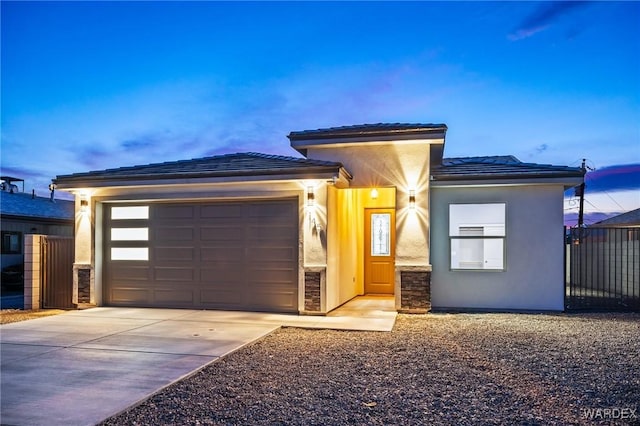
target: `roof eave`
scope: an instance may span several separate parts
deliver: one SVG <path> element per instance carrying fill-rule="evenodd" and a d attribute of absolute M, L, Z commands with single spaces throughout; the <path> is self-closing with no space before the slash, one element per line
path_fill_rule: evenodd
<path fill-rule="evenodd" d="M 308 148 L 344 147 L 349 146 L 364 145 L 369 146 L 395 144 L 411 144 L 422 143 L 431 145 L 438 144 L 443 145 L 445 141 L 445 133 L 429 133 L 431 134 L 413 135 L 403 135 L 389 134 L 378 136 L 357 136 L 353 135 L 348 137 L 306 138 L 291 140 L 291 147 L 307 158 Z"/>
<path fill-rule="evenodd" d="M 216 172 L 178 173 L 162 173 L 146 175 L 139 175 L 133 174 L 129 175 L 109 176 L 102 175 L 98 176 L 60 176 L 52 180 L 59 190 L 69 189 L 116 186 L 134 186 L 173 182 L 180 181 L 187 181 L 194 183 L 205 181 L 210 182 L 246 181 L 255 176 L 257 181 L 272 180 L 307 179 L 321 179 L 344 176 L 348 179 L 352 179 L 352 175 L 341 166 L 317 166 L 313 167 L 304 167 L 293 169 L 280 169 L 248 170 Z"/>
<path fill-rule="evenodd" d="M 530 184 L 561 184 L 567 189 L 579 185 L 583 182 L 583 174 L 578 174 L 556 173 L 550 174 L 539 173 L 541 174 L 532 174 L 520 176 L 509 174 L 477 175 L 431 175 L 431 185 L 435 187 L 470 185 L 507 185 Z"/>
<path fill-rule="evenodd" d="M 290 146 L 306 157 L 308 148 L 313 148 L 347 146 L 359 144 L 365 144 L 369 145 L 395 143 L 444 143 L 445 136 L 448 129 L 445 124 L 417 125 L 402 125 L 396 128 L 392 126 L 351 126 L 323 129 L 291 132 L 286 136 L 290 141 Z"/>
<path fill-rule="evenodd" d="M 425 136 L 435 134 L 445 134 L 447 130 L 447 126 L 443 124 L 426 127 L 418 126 L 405 128 L 393 129 L 377 128 L 379 129 L 359 129 L 355 130 L 349 129 L 328 129 L 325 131 L 310 131 L 290 132 L 287 136 L 291 142 L 298 141 L 321 140 L 331 139 L 378 138 L 382 137 L 399 138 L 403 139 L 408 137 Z"/>

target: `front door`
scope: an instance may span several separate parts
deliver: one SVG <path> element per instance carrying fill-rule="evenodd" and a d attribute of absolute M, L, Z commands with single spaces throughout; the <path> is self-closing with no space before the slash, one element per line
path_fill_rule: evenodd
<path fill-rule="evenodd" d="M 395 209 L 365 209 L 365 262 L 364 267 L 365 277 L 364 290 L 366 294 L 394 294 L 395 268 Z"/>

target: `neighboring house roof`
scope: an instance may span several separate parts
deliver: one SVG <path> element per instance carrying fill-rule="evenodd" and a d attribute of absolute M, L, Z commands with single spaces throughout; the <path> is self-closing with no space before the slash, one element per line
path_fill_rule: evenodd
<path fill-rule="evenodd" d="M 634 210 L 614 216 L 610 218 L 603 220 L 591 225 L 591 227 L 606 226 L 614 226 L 623 227 L 640 226 L 640 208 Z"/>
<path fill-rule="evenodd" d="M 314 172 L 331 172 L 338 173 L 342 168 L 342 163 L 249 152 L 214 156 L 188 160 L 141 165 L 66 175 L 58 175 L 53 183 L 97 182 L 96 181 L 133 179 L 140 180 L 194 178 L 272 175 L 307 175 Z"/>
<path fill-rule="evenodd" d="M 50 198 L 40 197 L 25 193 L 16 193 L 0 192 L 0 214 L 5 217 L 51 220 L 58 220 L 71 221 L 74 217 L 74 201 L 64 200 L 59 200 L 51 201 Z"/>
<path fill-rule="evenodd" d="M 288 138 L 292 141 L 300 140 L 323 139 L 353 137 L 370 137 L 396 135 L 421 135 L 429 133 L 445 133 L 448 127 L 444 124 L 406 123 L 377 123 L 375 124 L 366 124 L 326 128 L 313 130 L 295 131 L 290 132 Z"/>
<path fill-rule="evenodd" d="M 459 158 L 444 158 L 442 164 L 434 167 L 431 172 L 433 181 L 446 181 L 506 179 L 510 180 L 540 178 L 581 178 L 585 175 L 583 168 L 531 163 L 524 163 L 513 156 L 506 156 L 467 157 Z"/>

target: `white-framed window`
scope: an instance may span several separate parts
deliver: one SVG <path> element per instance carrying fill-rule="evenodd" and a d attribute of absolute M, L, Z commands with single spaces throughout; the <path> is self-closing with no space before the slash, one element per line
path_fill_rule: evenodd
<path fill-rule="evenodd" d="M 505 270 L 506 209 L 505 203 L 488 203 L 484 204 L 449 204 L 450 267 L 453 270 L 489 270 L 500 271 Z"/>

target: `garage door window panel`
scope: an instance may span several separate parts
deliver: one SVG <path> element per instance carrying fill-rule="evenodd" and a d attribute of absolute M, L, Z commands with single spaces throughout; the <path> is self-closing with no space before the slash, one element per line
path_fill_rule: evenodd
<path fill-rule="evenodd" d="M 145 219 L 149 219 L 149 206 L 124 206 L 118 207 L 114 206 L 111 210 L 111 219 L 114 220 Z"/>
<path fill-rule="evenodd" d="M 148 225 L 149 213 L 149 206 L 135 205 L 133 206 L 112 206 L 110 211 L 111 225 L 108 233 L 110 246 L 109 253 L 111 261 L 130 261 L 145 262 L 149 261 L 149 229 Z"/>
<path fill-rule="evenodd" d="M 111 241 L 148 241 L 149 237 L 148 228 L 146 227 L 141 227 L 137 228 L 111 228 Z"/>
<path fill-rule="evenodd" d="M 111 260 L 118 261 L 149 261 L 149 251 L 148 247 L 111 247 Z"/>

